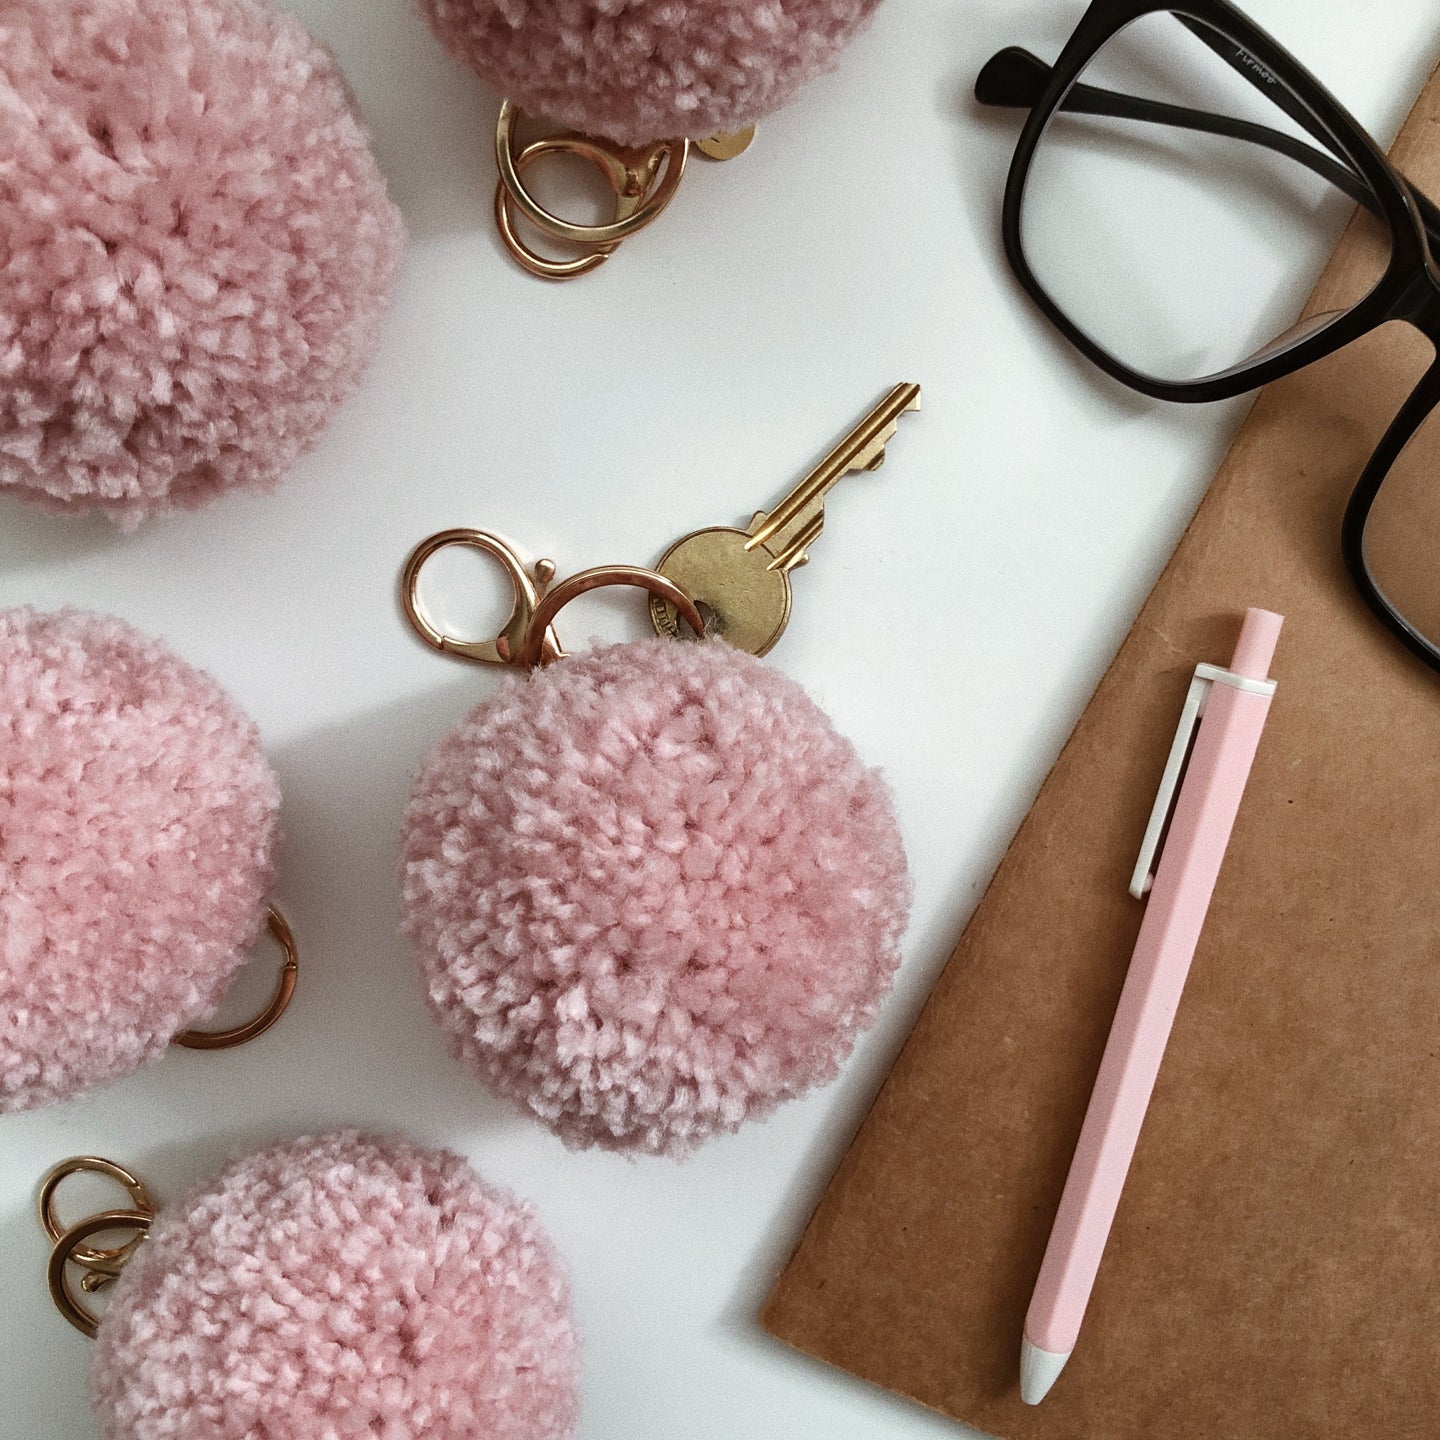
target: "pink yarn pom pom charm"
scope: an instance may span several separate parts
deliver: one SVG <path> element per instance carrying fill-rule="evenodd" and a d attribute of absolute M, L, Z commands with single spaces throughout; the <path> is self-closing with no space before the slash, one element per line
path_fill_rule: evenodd
<path fill-rule="evenodd" d="M 228 489 L 269 489 L 315 444 L 337 407 L 353 392 L 377 348 L 380 319 L 394 288 L 404 233 L 336 61 L 294 20 L 263 0 L 9 0 L 0 10 L 0 470 L 0 489 L 63 512 L 99 511 L 125 529 L 172 508 L 201 506 Z"/>
<path fill-rule="evenodd" d="M 879 0 L 420 0 L 444 46 L 496 90 L 530 112 L 591 135 L 634 147 L 679 137 L 696 140 L 744 129 L 785 104 L 807 80 L 832 67 L 842 50 L 874 12 Z"/>
<path fill-rule="evenodd" d="M 0 1114 L 46 1105 L 130 1074 L 159 1056 L 173 1040 L 209 1049 L 256 1034 L 283 1009 L 293 985 L 293 951 L 267 1016 L 224 1037 L 190 1031 L 213 1014 L 264 924 L 273 877 L 279 791 L 253 725 L 215 681 L 118 619 L 72 611 L 51 614 L 19 609 L 0 612 Z"/>
<path fill-rule="evenodd" d="M 403 928 L 416 950 L 431 1006 L 452 1052 L 487 1085 L 530 1111 L 571 1146 L 678 1155 L 833 1078 L 890 988 L 909 911 L 910 885 L 898 824 L 885 786 L 795 682 L 718 640 L 645 639 L 563 659 L 549 625 L 558 603 L 615 572 L 587 572 L 551 591 L 534 611 L 512 660 L 546 667 L 508 681 L 430 751 L 414 784 L 404 823 L 401 867 Z M 624 583 L 645 585 L 700 626 L 693 604 L 664 578 L 624 566 Z"/>
<path fill-rule="evenodd" d="M 118 1255 L 109 1308 L 97 1323 L 71 1286 L 72 1265 L 105 1273 L 80 1247 L 106 1220 L 100 1215 L 60 1233 L 49 1267 L 52 1294 L 68 1320 L 96 1339 L 90 1378 L 91 1402 L 105 1440 L 331 1440 L 362 1436 L 385 1440 L 571 1440 L 578 1424 L 578 1341 L 567 1283 L 555 1250 L 529 1207 L 479 1179 L 461 1156 L 344 1130 L 275 1145 L 234 1163 L 156 1215 L 135 1178 L 122 1171 L 137 1207 L 109 1225 L 145 1236 Z M 67 1174 L 108 1165 L 80 1159 L 55 1168 L 45 1193 Z"/>

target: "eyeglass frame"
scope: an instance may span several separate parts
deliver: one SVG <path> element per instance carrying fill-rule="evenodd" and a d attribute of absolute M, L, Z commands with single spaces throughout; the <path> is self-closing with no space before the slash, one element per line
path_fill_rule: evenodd
<path fill-rule="evenodd" d="M 1425 335 L 1440 358 L 1440 272 L 1433 257 L 1431 239 L 1440 247 L 1440 208 L 1407 181 L 1338 99 L 1290 53 L 1227 0 L 1092 0 L 1052 67 L 1015 46 L 1001 51 L 983 66 L 974 91 L 981 104 L 1029 107 L 1007 177 L 1002 212 L 1002 240 L 1008 265 L 1031 300 L 1080 353 L 1121 384 L 1154 398 L 1194 404 L 1231 398 L 1295 372 L 1395 319 L 1408 323 Z M 1019 228 L 1025 185 L 1038 143 L 1052 117 L 1074 93 L 1079 101 L 1068 109 L 1200 130 L 1265 145 L 1313 169 L 1386 222 L 1391 242 L 1390 262 L 1367 295 L 1320 327 L 1208 376 L 1179 381 L 1163 380 L 1130 367 L 1083 331 L 1050 296 L 1027 262 Z M 1282 131 L 1233 118 L 1077 84 L 1084 69 L 1109 40 L 1130 24 L 1150 14 L 1169 14 L 1191 31 L 1325 147 L 1316 150 Z M 1341 530 L 1341 553 L 1347 572 L 1365 603 L 1392 634 L 1430 668 L 1440 672 L 1440 645 L 1428 639 L 1389 601 L 1364 559 L 1364 533 L 1383 482 L 1407 444 L 1440 401 L 1439 357 L 1418 381 L 1364 467 L 1347 504 Z"/>

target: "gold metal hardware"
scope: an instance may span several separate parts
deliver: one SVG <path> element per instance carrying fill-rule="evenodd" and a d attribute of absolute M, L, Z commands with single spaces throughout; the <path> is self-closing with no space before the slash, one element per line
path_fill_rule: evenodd
<path fill-rule="evenodd" d="M 512 101 L 503 101 L 496 128 L 496 152 L 501 184 L 527 219 L 555 238 L 586 246 L 617 244 L 652 223 L 673 199 L 684 172 L 690 144 L 684 140 L 666 140 L 647 147 L 629 147 L 574 133 L 565 133 L 537 142 L 541 153 L 571 153 L 601 168 L 617 197 L 627 197 L 638 202 L 633 212 L 604 225 L 581 225 L 553 215 L 536 201 L 523 184 L 514 148 L 514 130 L 520 113 Z M 677 161 L 672 172 L 665 164 L 673 155 Z"/>
<path fill-rule="evenodd" d="M 97 1173 L 112 1179 L 125 1188 L 137 1210 L 153 1212 L 154 1206 L 146 1187 L 136 1176 L 113 1162 L 96 1156 L 79 1156 L 64 1161 L 52 1168 L 43 1179 L 37 1201 L 37 1207 L 41 1225 L 52 1244 L 58 1243 L 67 1230 L 56 1214 L 55 1195 L 62 1183 L 73 1175 L 81 1173 Z M 133 1242 L 129 1246 L 116 1249 L 77 1249 L 72 1257 L 76 1263 L 87 1266 L 115 1260 L 133 1249 Z"/>
<path fill-rule="evenodd" d="M 81 1242 L 96 1234 L 115 1229 L 135 1228 L 139 1233 L 126 1249 L 125 1259 L 88 1266 L 80 1287 L 87 1293 L 93 1293 L 118 1277 L 133 1251 L 144 1240 L 154 1216 L 137 1210 L 118 1210 L 99 1214 L 79 1223 L 64 1234 L 52 1251 L 47 1267 L 47 1283 L 52 1299 L 65 1319 L 90 1339 L 98 1334 L 99 1320 L 80 1303 L 70 1289 L 67 1266 L 74 1259 Z"/>
<path fill-rule="evenodd" d="M 456 528 L 437 533 L 418 544 L 407 559 L 402 572 L 400 594 L 402 609 L 410 625 L 429 646 L 443 653 L 491 665 L 514 664 L 533 615 L 557 570 L 553 562 L 544 558 L 529 568 L 505 539 L 490 532 L 466 528 Z M 468 640 L 443 633 L 430 617 L 419 594 L 422 569 L 437 552 L 448 547 L 472 548 L 499 561 L 512 585 L 514 604 L 506 625 L 495 639 L 482 641 Z M 563 654 L 552 630 L 546 635 L 542 664 Z"/>
<path fill-rule="evenodd" d="M 548 592 L 534 612 L 521 649 L 516 653 L 515 664 L 529 668 L 563 657 L 563 650 L 552 653 L 545 648 L 549 637 L 553 635 L 550 624 L 563 606 L 583 593 L 609 586 L 633 586 L 649 591 L 653 600 L 659 600 L 671 606 L 685 619 L 698 639 L 705 635 L 705 621 L 691 599 L 673 582 L 655 572 L 636 566 L 614 565 L 594 568 L 580 572 Z"/>
<path fill-rule="evenodd" d="M 521 114 L 512 100 L 503 100 L 496 126 L 495 147 L 499 177 L 495 197 L 495 218 L 502 240 L 514 258 L 533 275 L 555 281 L 577 278 L 601 266 L 623 241 L 653 223 L 672 201 L 684 174 L 692 146 L 711 159 L 726 160 L 743 153 L 753 140 L 754 128 L 698 142 L 670 138 L 648 146 L 629 146 L 573 132 L 544 137 L 516 150 L 515 131 Z M 600 171 L 616 197 L 613 220 L 595 226 L 568 221 L 543 207 L 525 186 L 523 175 L 538 159 L 557 154 L 582 158 Z M 581 248 L 584 253 L 568 260 L 545 256 L 521 239 L 515 226 L 516 211 L 545 235 Z"/>
<path fill-rule="evenodd" d="M 246 1023 L 225 1031 L 188 1030 L 174 1037 L 172 1044 L 195 1050 L 220 1050 L 238 1047 L 262 1035 L 274 1025 L 286 1011 L 295 991 L 298 975 L 298 951 L 290 926 L 275 906 L 268 907 L 267 920 L 269 932 L 282 949 L 284 960 L 272 998 L 261 1013 Z"/>
<path fill-rule="evenodd" d="M 47 1285 L 59 1312 L 77 1329 L 92 1339 L 97 1332 L 99 1320 L 80 1303 L 71 1289 L 67 1267 L 72 1263 L 84 1271 L 80 1289 L 91 1295 L 116 1280 L 145 1239 L 157 1208 L 143 1182 L 119 1165 L 97 1156 L 79 1156 L 64 1161 L 52 1168 L 42 1182 L 37 1205 L 41 1225 L 53 1246 L 47 1267 Z M 81 1173 L 97 1173 L 115 1180 L 127 1190 L 134 1208 L 104 1211 L 65 1228 L 56 1215 L 55 1195 L 64 1180 Z M 137 1232 L 129 1242 L 113 1248 L 87 1246 L 84 1242 L 104 1232 L 131 1229 Z"/>
<path fill-rule="evenodd" d="M 518 233 L 511 210 L 521 193 L 529 200 L 528 191 L 512 192 L 503 179 L 497 186 L 494 203 L 496 224 L 503 242 L 514 258 L 530 273 L 542 279 L 557 281 L 572 279 L 598 268 L 620 244 L 619 240 L 584 243 L 589 247 L 584 254 L 568 259 L 558 259 L 543 255 L 525 242 Z M 532 143 L 514 157 L 514 170 L 517 178 L 537 160 L 547 154 L 568 153 L 592 161 L 615 189 L 617 180 L 611 157 L 576 137 L 549 137 Z M 628 178 L 622 176 L 616 189 L 615 220 L 619 222 L 632 218 L 640 209 L 645 197 L 632 193 Z M 548 226 L 540 227 L 552 234 Z"/>
<path fill-rule="evenodd" d="M 681 617 L 695 635 L 714 634 L 736 648 L 763 656 L 773 647 L 788 624 L 792 606 L 790 572 L 808 561 L 809 548 L 823 531 L 825 496 L 842 477 L 857 470 L 878 470 L 903 413 L 921 408 L 919 384 L 899 384 L 770 512 L 756 512 L 748 529 L 711 527 L 687 534 L 668 548 L 655 570 L 620 565 L 588 570 L 551 590 L 557 566 L 547 558 L 528 566 L 506 539 L 487 531 L 459 527 L 437 533 L 417 545 L 406 560 L 400 580 L 401 606 L 409 624 L 428 645 L 443 653 L 492 665 L 544 666 L 566 654 L 551 623 L 561 607 L 585 591 L 607 585 L 635 585 L 650 591 L 650 616 L 657 634 L 682 639 Z M 474 549 L 499 561 L 511 581 L 513 601 L 507 622 L 495 639 L 479 640 L 446 634 L 431 618 L 419 593 L 423 568 L 436 553 L 451 546 Z"/>
<path fill-rule="evenodd" d="M 760 656 L 769 653 L 788 625 L 792 606 L 791 571 L 807 563 L 809 548 L 823 531 L 825 496 L 847 473 L 878 470 L 903 413 L 920 408 L 920 386 L 909 383 L 898 385 L 770 512 L 756 512 L 748 529 L 709 527 L 684 536 L 668 549 L 655 568 L 709 612 L 710 631 L 735 647 Z M 676 611 L 657 595 L 650 602 L 651 620 L 658 634 L 676 637 L 680 632 Z"/>
<path fill-rule="evenodd" d="M 697 149 L 707 158 L 718 161 L 725 161 L 736 158 L 750 148 L 756 134 L 756 127 L 752 124 L 740 130 L 723 134 L 719 134 L 694 143 Z"/>
<path fill-rule="evenodd" d="M 566 656 L 551 622 L 562 608 L 583 593 L 611 585 L 637 586 L 670 606 L 701 636 L 705 623 L 692 601 L 673 581 L 641 567 L 616 565 L 588 569 L 551 588 L 556 568 L 551 560 L 541 560 L 529 568 L 508 541 L 490 532 L 471 529 L 451 529 L 423 540 L 409 555 L 402 572 L 400 587 L 401 606 L 409 624 L 428 645 L 443 653 L 482 663 L 529 669 L 549 664 Z M 437 627 L 425 609 L 419 591 L 422 568 L 437 552 L 452 545 L 474 549 L 499 561 L 512 584 L 513 602 L 510 618 L 499 636 L 492 640 L 476 641 L 448 635 Z"/>

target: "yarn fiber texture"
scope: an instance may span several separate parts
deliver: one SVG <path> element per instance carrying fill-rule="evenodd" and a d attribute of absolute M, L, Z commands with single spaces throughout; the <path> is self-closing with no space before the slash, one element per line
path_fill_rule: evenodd
<path fill-rule="evenodd" d="M 528 112 L 628 145 L 681 137 L 697 139 L 741 129 L 783 105 L 810 78 L 834 65 L 842 49 L 868 20 L 879 0 L 420 0 L 434 28 L 449 51 Z"/>
<path fill-rule="evenodd" d="M 833 1077 L 891 986 L 911 890 L 897 822 L 885 786 L 798 685 L 775 670 L 722 644 L 656 639 L 602 648 L 507 683 L 431 750 L 414 785 L 402 843 L 403 924 L 417 951 L 431 1006 L 453 1052 L 488 1085 L 533 1112 L 571 1146 L 677 1154 Z"/>
<path fill-rule="evenodd" d="M 129 1074 L 160 1055 L 176 1033 L 208 1018 L 257 938 L 271 887 L 279 794 L 254 726 L 214 680 L 181 661 L 169 648 L 113 618 L 71 611 L 51 614 L 19 609 L 0 612 L 0 1113 L 37 1107 Z"/>
<path fill-rule="evenodd" d="M 64 512 L 100 511 L 125 528 L 173 507 L 194 507 L 231 488 L 267 489 L 314 444 L 337 407 L 354 391 L 377 346 L 379 321 L 393 290 L 404 236 L 345 82 L 333 58 L 295 21 L 261 0 L 6 0 L 0 14 L 0 487 Z"/>
<path fill-rule="evenodd" d="M 367 1137 L 349 1130 L 280 1144 L 238 1161 L 161 1213 L 117 1283 L 96 1341 L 91 1372 L 92 1400 L 105 1440 L 525 1440 L 564 1440 L 574 1434 L 578 1415 L 578 1345 L 565 1278 L 553 1249 L 529 1207 L 481 1182 L 462 1158 L 401 1140 Z"/>

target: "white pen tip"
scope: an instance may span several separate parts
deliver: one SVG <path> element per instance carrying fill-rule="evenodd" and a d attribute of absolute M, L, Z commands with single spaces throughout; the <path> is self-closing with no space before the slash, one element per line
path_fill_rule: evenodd
<path fill-rule="evenodd" d="M 1022 1339 L 1020 1374 L 1021 1399 L 1027 1404 L 1035 1405 L 1044 1399 L 1063 1369 L 1069 1357 L 1069 1353 L 1058 1353 L 1047 1351 L 1035 1345 L 1028 1339 Z"/>

